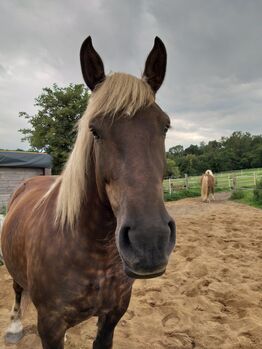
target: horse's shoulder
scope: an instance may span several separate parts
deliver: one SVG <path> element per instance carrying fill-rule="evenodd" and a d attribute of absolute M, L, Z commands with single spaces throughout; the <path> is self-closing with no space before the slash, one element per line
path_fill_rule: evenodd
<path fill-rule="evenodd" d="M 34 187 L 39 188 L 39 189 L 43 187 L 43 188 L 50 187 L 54 182 L 57 178 L 59 176 L 34 176 L 36 177 L 32 177 L 23 182 L 23 184 L 27 189 L 31 189 Z"/>
<path fill-rule="evenodd" d="M 47 191 L 54 182 L 57 177 L 58 176 L 35 176 L 23 181 L 13 194 L 10 199 L 8 207 L 10 207 L 16 199 L 18 199 L 21 195 L 26 193 L 27 192 L 32 192 L 36 190 L 39 191 L 43 191 L 43 192 Z"/>

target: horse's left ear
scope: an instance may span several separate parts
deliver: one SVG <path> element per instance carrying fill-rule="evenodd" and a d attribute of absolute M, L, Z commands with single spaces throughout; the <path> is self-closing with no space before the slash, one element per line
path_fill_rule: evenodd
<path fill-rule="evenodd" d="M 105 79 L 105 75 L 103 62 L 99 55 L 95 50 L 92 44 L 92 40 L 90 36 L 88 36 L 84 41 L 81 47 L 80 52 L 80 58 L 82 73 L 84 79 L 88 87 L 93 91 L 97 84 L 101 82 Z"/>
<path fill-rule="evenodd" d="M 155 94 L 160 87 L 161 86 L 165 76 L 166 69 L 167 55 L 165 46 L 161 39 L 159 37 L 155 37 L 154 45 L 146 60 L 145 67 L 143 75 L 143 78 L 151 87 Z"/>

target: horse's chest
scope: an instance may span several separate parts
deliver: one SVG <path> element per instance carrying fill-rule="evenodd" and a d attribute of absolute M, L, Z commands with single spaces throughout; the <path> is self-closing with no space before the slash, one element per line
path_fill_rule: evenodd
<path fill-rule="evenodd" d="M 126 299 L 129 295 L 132 286 L 132 282 L 124 278 L 119 277 L 115 275 L 102 274 L 93 279 L 86 279 L 73 302 L 75 306 L 79 313 L 84 313 L 86 312 L 88 316 L 94 315 L 98 315 L 103 313 L 107 313 L 115 308 L 121 307 L 121 304 L 125 302 Z"/>
<path fill-rule="evenodd" d="M 127 290 L 129 289 L 129 285 L 125 283 L 120 280 L 115 276 L 108 277 L 104 276 L 106 277 L 102 277 L 95 282 L 95 287 L 96 291 L 94 294 L 94 299 L 96 302 L 99 308 L 102 308 L 101 309 L 114 307 L 125 295 Z"/>

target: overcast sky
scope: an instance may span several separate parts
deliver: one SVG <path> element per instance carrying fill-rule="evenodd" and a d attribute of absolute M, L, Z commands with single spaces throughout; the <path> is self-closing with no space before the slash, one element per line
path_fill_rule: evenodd
<path fill-rule="evenodd" d="M 154 37 L 158 35 L 165 43 L 168 54 L 167 74 L 164 83 L 157 96 L 157 102 L 171 117 L 173 126 L 167 138 L 167 148 L 179 144 L 186 146 L 230 135 L 235 130 L 248 131 L 254 134 L 262 134 L 262 0 L 144 0 L 11 0 L 0 0 L 0 148 L 28 148 L 28 144 L 22 143 L 18 129 L 27 126 L 25 121 L 17 117 L 19 111 L 34 112 L 34 98 L 40 94 L 42 88 L 56 83 L 63 86 L 73 83 L 82 83 L 79 60 L 79 50 L 82 42 L 88 35 L 92 36 L 94 46 L 103 59 L 107 71 L 121 71 L 140 76 L 143 70 L 145 59 L 153 44 Z"/>

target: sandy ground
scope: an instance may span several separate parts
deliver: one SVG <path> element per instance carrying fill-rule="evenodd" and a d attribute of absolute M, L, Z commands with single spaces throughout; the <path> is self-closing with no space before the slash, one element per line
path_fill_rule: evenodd
<path fill-rule="evenodd" d="M 202 204 L 199 199 L 187 199 L 167 204 L 168 210 L 177 221 L 177 247 L 171 258 L 166 274 L 160 278 L 148 280 L 140 280 L 135 283 L 132 300 L 129 309 L 119 324 L 115 332 L 114 349 L 160 349 L 164 348 L 177 349 L 262 349 L 262 210 L 227 201 L 225 195 L 217 194 L 217 202 L 209 204 Z M 8 324 L 9 313 L 12 303 L 11 280 L 4 267 L 0 267 L 0 349 L 41 349 L 35 326 L 35 313 L 32 305 L 24 320 L 26 334 L 18 345 L 5 346 L 2 335 Z M 95 332 L 95 319 L 92 319 L 68 331 L 68 339 L 65 349 L 90 349 Z"/>

